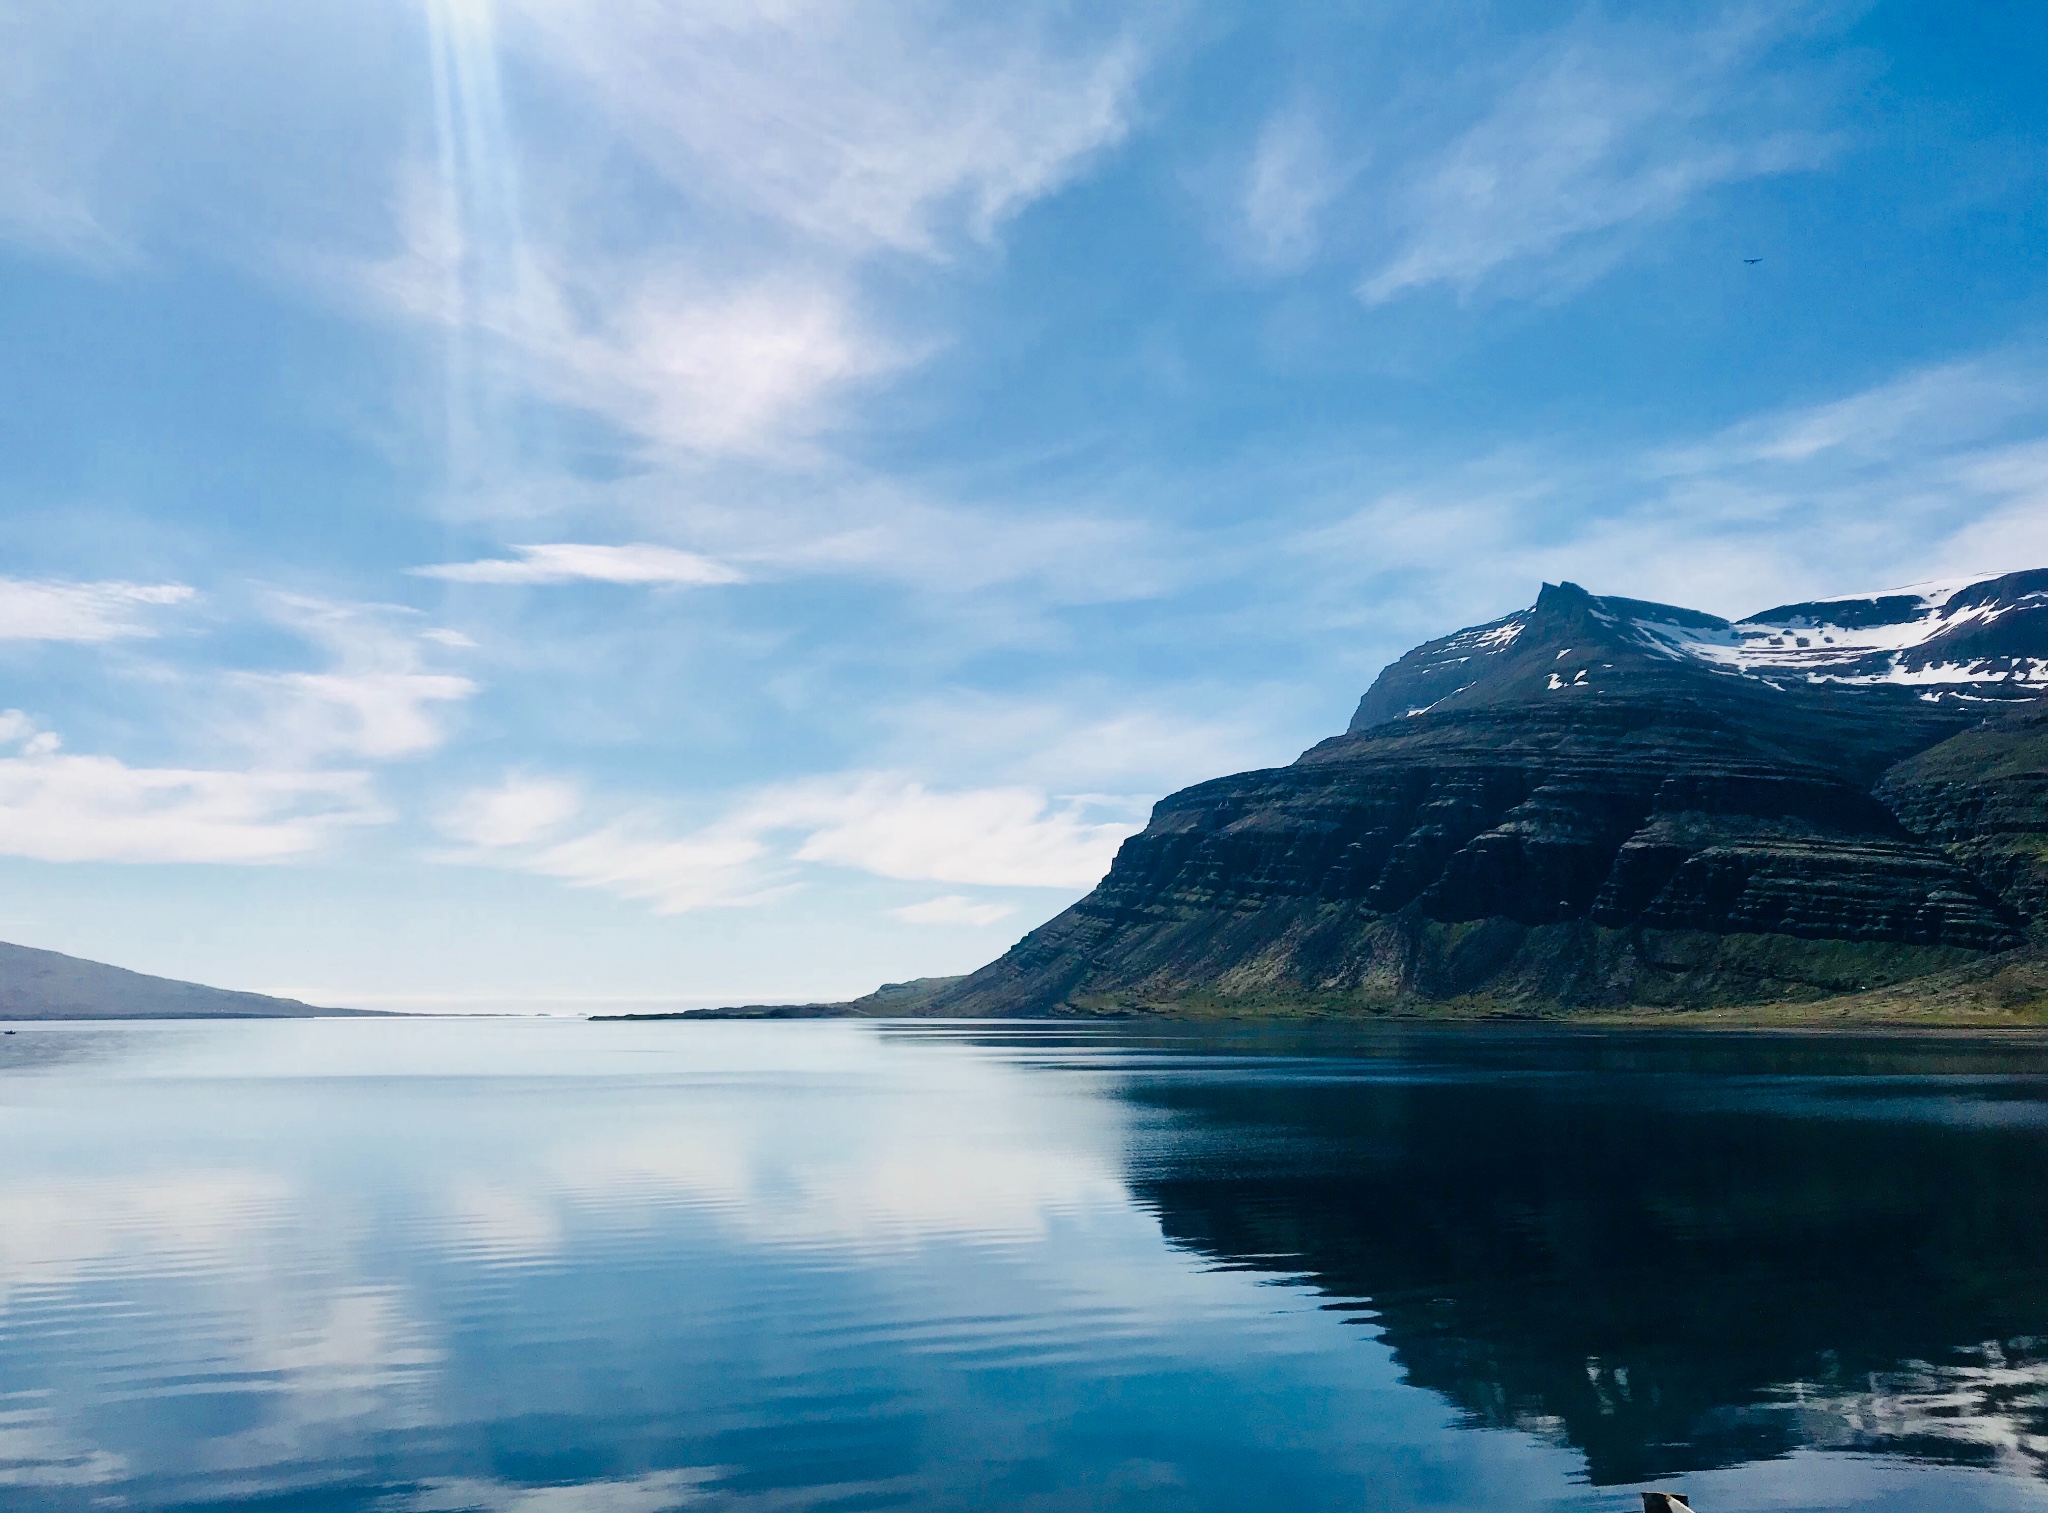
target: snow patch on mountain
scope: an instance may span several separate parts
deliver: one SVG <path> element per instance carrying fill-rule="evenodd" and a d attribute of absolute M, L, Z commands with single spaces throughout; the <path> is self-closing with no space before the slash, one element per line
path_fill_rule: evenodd
<path fill-rule="evenodd" d="M 1630 628 L 1641 643 L 1665 655 L 1772 682 L 1886 684 L 1961 691 L 2004 684 L 2003 691 L 2048 687 L 2048 581 L 2048 573 L 2027 573 L 1934 581 L 1876 593 L 1790 604 L 1735 622 L 1635 618 Z"/>

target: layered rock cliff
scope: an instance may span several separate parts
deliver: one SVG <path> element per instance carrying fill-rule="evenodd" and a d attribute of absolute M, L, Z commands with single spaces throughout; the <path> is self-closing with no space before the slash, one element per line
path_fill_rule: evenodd
<path fill-rule="evenodd" d="M 1792 605 L 1741 621 L 1549 585 L 1531 609 L 1417 648 L 1380 675 L 1347 730 L 1286 767 L 1217 779 L 1163 799 L 1094 892 L 986 967 L 932 997 L 927 1013 L 1002 1014 L 1295 1004 L 1361 1010 L 1474 994 L 1512 1005 L 1702 1004 L 1819 995 L 1887 983 L 2017 945 L 2042 903 L 2038 816 L 2044 788 L 2037 738 L 2025 718 L 1984 730 L 1986 719 L 2034 704 L 2048 688 L 2048 572 L 1866 598 Z"/>
<path fill-rule="evenodd" d="M 2048 920 L 2048 700 L 1954 737 L 1894 767 L 1878 784 L 1877 793 L 1912 833 L 1934 843 L 2001 896 L 2019 914 L 2032 921 Z"/>

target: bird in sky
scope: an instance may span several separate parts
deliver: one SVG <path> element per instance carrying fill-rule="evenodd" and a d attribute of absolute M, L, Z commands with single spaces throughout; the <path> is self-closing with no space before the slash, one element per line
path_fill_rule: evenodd
<path fill-rule="evenodd" d="M 1759 257 L 1754 258 L 1743 258 L 1744 264 L 1754 264 L 1759 263 L 1763 260 Z"/>

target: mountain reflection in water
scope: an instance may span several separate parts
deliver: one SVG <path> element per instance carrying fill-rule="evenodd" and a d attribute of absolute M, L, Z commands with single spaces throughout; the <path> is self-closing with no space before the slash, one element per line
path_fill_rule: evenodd
<path fill-rule="evenodd" d="M 1301 1033 L 1146 1025 L 849 1022 L 604 1024 L 508 1020 L 18 1026 L 0 1065 L 0 1509 L 369 1513 L 784 1513 L 806 1510 L 1248 1513 L 1396 1509 L 1634 1513 L 1639 1486 L 1689 1490 L 1702 1513 L 1828 1508 L 1917 1513 L 2048 1507 L 2048 1049 L 2015 1042 L 1396 1030 Z"/>
<path fill-rule="evenodd" d="M 1327 1061 L 1312 1074 L 1263 1080 L 1153 1079 L 1126 1093 L 1200 1137 L 1138 1167 L 1131 1182 L 1173 1242 L 1220 1262 L 1301 1278 L 1381 1330 L 1412 1383 L 1440 1393 L 1478 1424 L 1529 1429 L 1584 1451 L 1594 1483 L 1627 1483 L 1816 1445 L 2048 1474 L 2048 1109 L 2031 1047 L 1748 1039 L 1739 1043 L 1508 1035 L 1484 1045 L 1457 1033 L 1398 1036 L 1400 1069 L 1339 1078 Z"/>

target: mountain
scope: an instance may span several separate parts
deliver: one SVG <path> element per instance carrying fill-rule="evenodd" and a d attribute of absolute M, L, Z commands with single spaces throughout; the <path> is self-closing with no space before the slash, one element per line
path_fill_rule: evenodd
<path fill-rule="evenodd" d="M 1538 640 L 1557 627 L 1568 603 L 1581 599 L 1604 639 L 1670 664 L 1669 673 L 1710 669 L 1783 690 L 1818 685 L 1844 689 L 1888 688 L 1932 694 L 1934 703 L 2020 700 L 2048 694 L 2048 569 L 1988 579 L 1956 581 L 1881 594 L 1785 605 L 1737 622 L 1675 607 L 1619 598 L 1596 598 L 1569 584 L 1547 589 L 1532 608 L 1418 647 L 1385 670 L 1361 701 L 1347 733 L 1357 734 L 1392 718 L 1423 713 L 1483 684 L 1492 696 L 1524 686 L 1500 680 L 1532 648 L 1523 636 L 1533 628 Z M 1560 676 L 1539 678 L 1545 690 L 1560 690 L 1564 669 L 1540 667 L 1522 670 Z"/>
<path fill-rule="evenodd" d="M 365 1014 L 373 1011 L 321 1008 L 295 1000 L 214 988 L 143 974 L 54 952 L 0 942 L 0 1020 L 302 1017 Z"/>
<path fill-rule="evenodd" d="M 991 964 L 930 996 L 922 1013 L 962 1015 L 1288 1009 L 1365 1011 L 1451 1000 L 1500 1009 L 1705 1005 L 1819 997 L 1899 982 L 2022 945 L 2048 891 L 2048 570 L 1785 606 L 1734 622 L 1686 609 L 1547 584 L 1531 608 L 1417 647 L 1380 673 L 1344 734 L 1317 744 L 1290 766 L 1218 778 L 1164 798 L 1094 891 Z"/>

